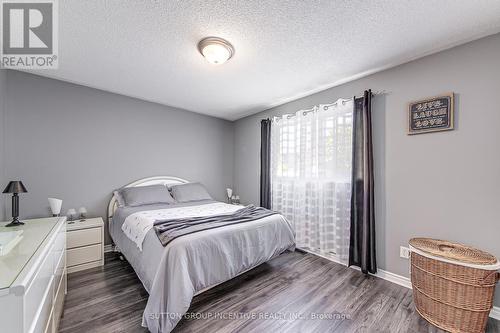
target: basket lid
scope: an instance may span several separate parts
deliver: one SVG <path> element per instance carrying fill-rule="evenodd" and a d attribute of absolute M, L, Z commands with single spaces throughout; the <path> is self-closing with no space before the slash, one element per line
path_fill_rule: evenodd
<path fill-rule="evenodd" d="M 497 265 L 497 261 L 496 257 L 488 253 L 466 245 L 436 239 L 424 238 L 412 238 L 409 242 L 410 246 L 423 252 L 434 256 L 465 264 L 471 264 L 481 266 Z"/>

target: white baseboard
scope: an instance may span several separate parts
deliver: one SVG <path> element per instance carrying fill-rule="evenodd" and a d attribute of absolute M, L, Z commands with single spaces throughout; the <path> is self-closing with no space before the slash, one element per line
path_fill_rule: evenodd
<path fill-rule="evenodd" d="M 376 274 L 369 274 L 374 276 L 388 281 L 410 289 L 412 289 L 411 281 L 410 278 L 406 277 L 390 272 L 384 270 L 378 269 Z M 494 306 L 491 311 L 489 317 L 494 318 L 492 319 L 500 320 L 500 307 Z M 346 265 L 340 261 L 330 258 L 326 256 L 318 255 L 321 257 L 343 265 Z M 359 267 L 351 266 L 349 267 L 360 271 Z M 315 253 L 310 251 L 305 251 L 312 254 L 319 255 Z"/>
<path fill-rule="evenodd" d="M 106 244 L 108 245 L 104 245 L 104 253 L 111 252 L 113 252 L 113 245 L 111 244 Z"/>
<path fill-rule="evenodd" d="M 376 274 L 370 274 L 372 275 L 399 285 L 407 288 L 412 289 L 410 278 L 405 277 L 394 273 L 379 269 L 378 269 Z"/>
<path fill-rule="evenodd" d="M 325 255 L 320 253 L 314 252 L 310 250 L 301 248 L 297 248 L 297 250 L 309 253 L 322 258 L 329 260 L 347 267 L 346 263 L 341 260 L 338 256 L 330 254 L 329 255 Z M 354 268 L 356 267 L 351 267 Z"/>
<path fill-rule="evenodd" d="M 494 319 L 499 320 L 500 320 L 500 307 L 498 307 L 494 306 L 491 311 L 489 316 Z"/>

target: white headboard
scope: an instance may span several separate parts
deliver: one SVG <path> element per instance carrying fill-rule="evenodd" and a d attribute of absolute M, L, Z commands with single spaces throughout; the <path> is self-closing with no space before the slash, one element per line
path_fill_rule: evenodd
<path fill-rule="evenodd" d="M 159 185 L 159 184 L 167 186 L 178 184 L 188 183 L 188 181 L 181 178 L 169 176 L 157 176 L 153 177 L 150 177 L 138 180 L 122 187 L 122 188 L 131 187 L 136 187 L 152 185 Z M 108 206 L 108 223 L 111 222 L 113 216 L 115 212 L 118 207 L 118 203 L 114 194 L 113 195 Z"/>

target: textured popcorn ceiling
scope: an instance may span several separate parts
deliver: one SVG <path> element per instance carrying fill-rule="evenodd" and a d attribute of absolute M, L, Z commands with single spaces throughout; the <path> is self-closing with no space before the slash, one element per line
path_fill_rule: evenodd
<path fill-rule="evenodd" d="M 231 120 L 289 101 L 369 73 L 393 66 L 456 45 L 500 31 L 500 0 L 484 0 L 305 0 L 301 1 L 267 0 L 190 1 L 149 0 L 59 0 L 60 40 L 60 68 L 56 71 L 35 71 L 38 74 Z M 207 36 L 217 36 L 227 39 L 234 45 L 236 52 L 233 58 L 221 67 L 208 64 L 197 51 L 197 41 Z"/>

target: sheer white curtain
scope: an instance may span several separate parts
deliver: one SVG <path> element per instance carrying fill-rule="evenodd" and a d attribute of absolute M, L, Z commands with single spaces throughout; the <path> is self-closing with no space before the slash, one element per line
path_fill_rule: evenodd
<path fill-rule="evenodd" d="M 297 247 L 305 249 L 325 255 L 332 255 L 341 260 L 347 260 L 349 248 L 350 206 L 352 149 L 352 122 L 353 104 L 352 100 L 340 100 L 333 104 L 315 106 L 311 111 L 300 111 L 293 115 L 285 115 L 279 118 L 274 118 L 271 128 L 271 187 L 272 209 L 280 212 L 295 225 Z"/>

